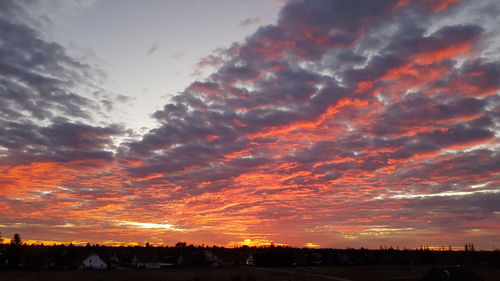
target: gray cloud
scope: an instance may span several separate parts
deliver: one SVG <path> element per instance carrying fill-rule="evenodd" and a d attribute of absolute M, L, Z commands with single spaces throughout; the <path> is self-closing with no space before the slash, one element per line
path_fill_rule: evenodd
<path fill-rule="evenodd" d="M 0 162 L 13 164 L 22 159 L 33 161 L 53 160 L 66 161 L 88 158 L 112 158 L 112 152 L 103 150 L 102 143 L 110 144 L 109 136 L 122 133 L 122 129 L 113 124 L 108 128 L 98 126 L 86 125 L 84 123 L 95 123 L 94 116 L 102 110 L 101 106 L 112 108 L 113 101 L 106 98 L 98 102 L 75 92 L 76 87 L 92 84 L 97 74 L 91 66 L 68 55 L 64 47 L 56 43 L 47 41 L 39 31 L 33 26 L 21 3 L 10 1 L 3 1 L 0 17 L 0 85 L 0 146 L 7 150 Z"/>
<path fill-rule="evenodd" d="M 247 217 L 293 232 L 296 225 L 305 225 L 303 231 L 326 237 L 336 228 L 362 240 L 364 231 L 349 230 L 352 225 L 363 226 L 369 234 L 371 228 L 441 230 L 464 230 L 472 224 L 460 222 L 478 219 L 477 228 L 483 228 L 497 210 L 487 196 L 500 168 L 498 153 L 493 145 L 499 126 L 499 62 L 480 51 L 493 30 L 474 18 L 486 11 L 467 17 L 455 17 L 472 6 L 472 0 L 448 4 L 416 0 L 399 6 L 397 0 L 307 1 L 292 0 L 284 5 L 277 24 L 260 27 L 244 41 L 212 55 L 199 64 L 219 65 L 213 74 L 190 85 L 161 109 L 152 114 L 159 125 L 137 139 L 124 141 L 119 148 L 113 146 L 112 137 L 125 135 L 126 129 L 116 125 L 91 123 L 91 112 L 100 108 L 95 102 L 72 92 L 71 87 L 92 75 L 92 68 L 69 57 L 61 46 L 46 41 L 30 26 L 2 14 L 0 30 L 5 36 L 0 62 L 1 86 L 0 139 L 2 163 L 26 163 L 45 160 L 61 163 L 90 159 L 104 160 L 117 165 L 96 174 L 112 183 L 94 183 L 88 174 L 80 184 L 77 179 L 63 184 L 83 198 L 122 197 L 131 211 L 126 215 L 156 217 L 160 208 L 181 225 L 189 226 L 188 217 L 193 220 L 191 228 L 217 224 L 216 220 L 243 219 L 238 223 L 255 232 L 257 228 Z M 180 204 L 193 216 L 177 215 L 170 205 Z M 20 7 L 11 3 L 9 16 L 22 11 Z M 100 208 L 102 203 L 87 203 L 89 208 Z M 89 189 L 86 180 L 99 187 Z M 483 183 L 484 189 L 470 189 Z M 110 216 L 120 212 L 109 211 Z"/>

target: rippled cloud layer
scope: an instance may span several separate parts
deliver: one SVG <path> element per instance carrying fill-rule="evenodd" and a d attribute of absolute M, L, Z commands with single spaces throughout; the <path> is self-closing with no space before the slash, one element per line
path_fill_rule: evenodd
<path fill-rule="evenodd" d="M 153 115 L 160 125 L 137 138 L 128 138 L 131 133 L 126 127 L 101 121 L 118 98 L 96 94 L 85 95 L 98 74 L 92 67 L 68 55 L 64 47 L 43 38 L 18 5 L 5 0 L 0 6 L 0 81 L 0 228 L 3 233 L 24 232 L 29 240 L 92 241 L 103 243 L 149 242 L 171 244 L 179 240 L 222 245 L 281 243 L 297 246 L 318 245 L 325 247 L 377 247 L 381 244 L 415 247 L 423 244 L 460 246 L 469 241 L 487 250 L 500 243 L 499 135 L 500 41 L 498 14 L 500 7 L 495 1 L 416 0 L 298 1 L 285 2 L 276 24 L 261 27 L 247 39 L 209 56 L 217 70 L 204 80 L 196 81 Z M 257 20 L 248 18 L 241 23 L 252 24 Z"/>

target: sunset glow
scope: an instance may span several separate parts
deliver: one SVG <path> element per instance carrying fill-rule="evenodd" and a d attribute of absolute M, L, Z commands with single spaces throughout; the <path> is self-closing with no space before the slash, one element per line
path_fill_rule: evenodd
<path fill-rule="evenodd" d="M 54 0 L 24 1 L 0 1 L 0 231 L 5 243 L 16 232 L 32 243 L 56 243 L 124 245 L 173 245 L 177 242 L 234 247 L 282 245 L 301 247 L 377 247 L 387 245 L 416 248 L 422 245 L 459 247 L 469 242 L 487 251 L 500 246 L 500 22 L 498 1 L 491 0 L 324 0 L 256 1 L 252 10 L 242 1 L 208 1 L 202 5 L 194 1 L 153 1 L 143 4 L 132 1 L 58 1 Z M 191 14 L 190 22 L 164 22 L 160 15 L 156 24 L 141 25 L 162 9 Z M 232 9 L 239 17 L 223 36 L 216 25 Z M 204 46 L 200 36 L 209 44 L 221 44 L 202 51 L 194 62 L 187 59 Z M 100 25 L 119 41 L 101 47 L 106 38 Z M 136 11 L 139 5 L 146 13 L 126 19 L 118 14 Z"/>

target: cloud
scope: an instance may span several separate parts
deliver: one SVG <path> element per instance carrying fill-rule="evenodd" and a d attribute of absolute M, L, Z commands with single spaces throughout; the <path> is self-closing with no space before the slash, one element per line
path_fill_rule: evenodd
<path fill-rule="evenodd" d="M 156 44 L 151 45 L 148 49 L 147 51 L 147 55 L 152 55 L 157 51 L 159 47 L 158 44 L 154 43 Z"/>
<path fill-rule="evenodd" d="M 239 25 L 243 27 L 259 24 L 261 21 L 262 20 L 258 17 L 253 17 L 255 18 L 247 18 L 240 22 Z"/>
<path fill-rule="evenodd" d="M 0 32 L 2 36 L 0 67 L 1 78 L 0 99 L 0 126 L 2 131 L 0 138 L 0 163 L 7 163 L 11 165 L 28 161 L 67 161 L 91 158 L 112 158 L 112 151 L 103 147 L 111 145 L 110 136 L 120 134 L 124 131 L 116 125 L 93 126 L 104 111 L 102 105 L 111 109 L 113 102 L 111 95 L 94 98 L 76 93 L 77 88 L 91 88 L 98 78 L 98 71 L 94 71 L 91 65 L 79 61 L 68 55 L 64 47 L 53 42 L 47 41 L 40 32 L 31 25 L 31 21 L 23 6 L 11 1 L 3 1 L 0 22 Z"/>
<path fill-rule="evenodd" d="M 487 82 L 493 75 L 474 74 L 484 79 L 475 86 L 471 85 L 474 79 L 457 79 L 475 65 L 487 71 L 494 71 L 486 60 L 476 55 L 476 47 L 485 32 L 484 28 L 475 24 L 460 22 L 439 27 L 427 23 L 437 19 L 437 14 L 464 4 L 450 3 L 441 6 L 428 2 L 415 2 L 407 6 L 398 6 L 396 0 L 360 6 L 333 0 L 317 3 L 291 1 L 283 8 L 278 24 L 261 27 L 238 48 L 235 54 L 218 62 L 223 65 L 205 81 L 196 81 L 155 116 L 163 125 L 149 132 L 141 141 L 129 144 L 129 156 L 144 160 L 144 165 L 132 168 L 131 175 L 142 178 L 155 174 L 154 184 L 176 186 L 176 196 L 201 196 L 212 193 L 223 193 L 232 188 L 255 188 L 270 196 L 284 196 L 296 204 L 279 213 L 288 214 L 300 204 L 301 194 L 315 194 L 319 199 L 326 194 L 340 200 L 349 189 L 352 194 L 365 193 L 364 199 L 355 199 L 356 203 L 391 192 L 405 192 L 406 187 L 396 182 L 409 177 L 427 176 L 427 189 L 432 181 L 436 188 L 448 185 L 437 179 L 440 174 L 457 182 L 474 177 L 475 172 L 455 174 L 453 168 L 460 164 L 442 158 L 472 155 L 478 151 L 474 146 L 491 144 L 495 138 L 496 118 L 492 110 L 494 91 L 499 90 L 496 82 Z M 425 162 L 432 163 L 433 169 L 421 173 L 417 166 Z M 484 150 L 485 157 L 493 158 L 492 150 Z M 486 169 L 483 178 L 490 178 L 493 172 Z M 260 219 L 269 219 L 266 211 Z"/>
<path fill-rule="evenodd" d="M 260 27 L 244 41 L 217 51 L 200 62 L 200 67 L 210 65 L 215 71 L 205 79 L 194 82 L 153 115 L 159 125 L 137 139 L 126 139 L 118 147 L 113 145 L 113 138 L 126 135 L 126 128 L 110 124 L 88 124 L 85 113 L 93 106 L 91 100 L 81 113 L 73 111 L 64 118 L 52 117 L 53 111 L 65 112 L 79 95 L 70 95 L 63 99 L 42 98 L 41 94 L 5 98 L 12 104 L 3 111 L 6 137 L 0 138 L 4 189 L 14 193 L 1 197 L 7 221 L 15 221 L 14 212 L 24 209 L 23 216 L 32 218 L 51 212 L 48 206 L 67 214 L 48 224 L 77 223 L 93 238 L 98 231 L 106 238 L 147 239 L 152 233 L 170 243 L 178 240 L 168 229 L 131 230 L 109 222 L 137 222 L 136 226 L 160 224 L 171 226 L 193 241 L 233 244 L 237 241 L 273 241 L 300 246 L 311 242 L 327 247 L 377 247 L 382 243 L 401 243 L 412 247 L 431 243 L 460 244 L 473 238 L 480 247 L 489 248 L 498 225 L 490 224 L 498 215 L 488 196 L 496 197 L 494 185 L 498 180 L 499 61 L 487 51 L 496 30 L 480 20 L 485 12 L 472 1 L 344 1 L 294 1 L 284 4 L 277 24 Z M 11 89 L 17 88 L 13 80 L 38 81 L 27 74 L 10 70 Z M 30 106 L 36 100 L 48 103 L 46 113 Z M 39 120 L 51 120 L 48 124 L 24 121 L 27 115 Z M 66 84 L 54 83 L 55 74 L 43 83 L 62 87 Z M 88 228 L 89 221 L 99 221 L 103 226 Z M 26 177 L 29 170 L 37 171 L 36 177 Z M 23 191 L 16 195 L 14 186 L 22 186 Z M 21 113 L 8 108 L 25 108 Z M 450 240 L 436 240 L 436 234 Z M 65 176 L 53 175 L 60 169 Z M 40 83 L 30 82 L 35 90 Z M 463 11 L 473 11 L 462 17 Z"/>

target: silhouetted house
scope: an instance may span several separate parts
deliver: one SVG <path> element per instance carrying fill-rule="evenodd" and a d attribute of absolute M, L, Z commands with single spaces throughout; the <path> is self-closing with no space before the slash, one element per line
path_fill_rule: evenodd
<path fill-rule="evenodd" d="M 106 262 L 107 260 L 109 268 L 122 269 L 124 269 L 130 266 L 132 266 L 136 267 L 136 265 L 131 265 L 131 263 L 132 259 L 133 261 L 134 253 L 127 251 L 121 250 L 123 251 L 115 251 L 108 253 L 108 257 L 103 257 Z"/>
<path fill-rule="evenodd" d="M 152 253 L 146 253 L 144 254 L 138 254 L 134 255 L 134 256 L 131 263 L 132 265 L 138 268 L 153 269 L 157 269 L 162 268 L 173 266 L 174 264 L 173 258 L 170 258 L 170 257 L 166 260 L 162 260 L 158 254 Z"/>
<path fill-rule="evenodd" d="M 423 277 L 418 280 L 420 281 L 483 281 L 485 280 L 478 276 L 471 271 L 459 266 L 453 267 L 440 267 L 434 268 L 428 271 Z"/>
<path fill-rule="evenodd" d="M 182 253 L 178 253 L 180 254 L 175 258 L 175 263 L 178 265 L 182 265 L 184 262 L 184 255 Z"/>
<path fill-rule="evenodd" d="M 8 262 L 8 261 L 4 253 L 0 251 L 0 268 L 2 268 L 6 266 Z"/>
<path fill-rule="evenodd" d="M 207 258 L 205 251 L 196 250 L 188 252 L 184 252 L 182 255 L 182 266 L 209 266 L 214 265 Z"/>
<path fill-rule="evenodd" d="M 116 253 L 113 253 L 109 258 L 109 267 L 112 268 L 116 268 L 120 266 L 120 259 Z"/>
<path fill-rule="evenodd" d="M 59 269 L 63 268 L 63 266 L 58 258 L 54 256 L 50 255 L 42 255 L 35 260 L 35 266 L 36 268 L 45 269 Z"/>
<path fill-rule="evenodd" d="M 351 265 L 355 264 L 355 260 L 350 255 L 343 253 L 339 253 L 338 255 L 337 253 L 337 258 L 341 265 L 342 264 L 347 265 Z"/>
<path fill-rule="evenodd" d="M 310 257 L 310 262 L 315 265 L 318 265 L 322 264 L 322 255 L 319 253 L 312 253 Z"/>
<path fill-rule="evenodd" d="M 225 266 L 233 265 L 234 264 L 234 260 L 232 258 L 228 257 L 223 257 L 221 260 L 221 264 Z"/>
<path fill-rule="evenodd" d="M 174 265 L 177 264 L 178 258 L 175 256 L 163 256 L 162 261 L 162 267 L 169 267 Z"/>
<path fill-rule="evenodd" d="M 293 260 L 292 265 L 295 266 L 303 266 L 307 265 L 307 256 L 305 255 L 296 255 Z"/>
<path fill-rule="evenodd" d="M 205 258 L 213 267 L 216 267 L 221 265 L 221 260 L 217 255 L 210 251 L 206 250 L 204 250 Z"/>
<path fill-rule="evenodd" d="M 94 253 L 92 253 L 84 259 L 81 262 L 79 266 L 80 269 L 106 269 L 109 267 L 108 266 L 100 256 Z"/>
<path fill-rule="evenodd" d="M 151 253 L 147 253 L 145 254 L 136 254 L 132 259 L 132 263 L 131 261 L 132 266 L 134 266 L 138 268 L 145 268 L 149 269 L 156 268 L 161 268 L 160 263 L 159 255 Z"/>
<path fill-rule="evenodd" d="M 255 262 L 253 256 L 251 254 L 244 260 L 244 264 L 247 266 L 254 266 L 255 264 Z"/>

